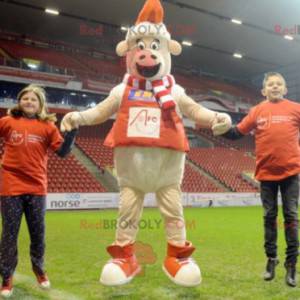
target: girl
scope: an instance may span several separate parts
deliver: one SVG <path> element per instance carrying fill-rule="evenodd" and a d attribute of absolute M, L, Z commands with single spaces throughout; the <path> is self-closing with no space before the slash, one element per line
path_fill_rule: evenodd
<path fill-rule="evenodd" d="M 29 231 L 31 243 L 30 248 L 30 253 L 33 272 L 36 276 L 38 284 L 43 288 L 50 288 L 50 282 L 44 270 L 45 228 L 44 220 L 46 207 L 45 203 L 47 187 L 47 152 L 49 148 L 55 151 L 62 158 L 70 152 L 76 134 L 76 130 L 67 134 L 63 139 L 54 123 L 56 119 L 55 114 L 49 114 L 47 110 L 45 92 L 42 88 L 31 84 L 20 92 L 18 96 L 18 105 L 8 111 L 8 115 L 0 119 L 0 137 L 4 138 L 5 142 L 1 173 L 1 199 L 2 233 L 0 247 L 0 273 L 3 279 L 1 295 L 7 298 L 11 296 L 13 291 L 13 274 L 18 263 L 17 240 L 22 216 L 24 212 Z"/>

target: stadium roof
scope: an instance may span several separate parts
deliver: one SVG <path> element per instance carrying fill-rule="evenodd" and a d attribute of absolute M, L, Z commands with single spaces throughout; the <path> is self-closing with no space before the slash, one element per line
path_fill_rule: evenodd
<path fill-rule="evenodd" d="M 175 61 L 180 65 L 210 73 L 217 74 L 231 78 L 249 79 L 265 72 L 300 63 L 300 4 L 299 0 L 210 0 L 164 0 L 163 4 L 165 9 L 165 22 L 173 33 L 173 37 L 180 41 L 187 41 L 193 43 L 192 47 L 184 46 L 184 53 Z M 19 33 L 93 46 L 102 50 L 114 51 L 115 44 L 126 35 L 120 30 L 120 26 L 129 26 L 133 24 L 139 11 L 143 5 L 144 0 L 71 0 L 0 0 L 0 29 L 8 30 Z M 56 9 L 61 13 L 57 16 L 44 13 L 45 8 Z M 233 53 L 241 54 L 243 58 L 233 57 Z M 284 35 L 290 35 L 284 39 Z"/>

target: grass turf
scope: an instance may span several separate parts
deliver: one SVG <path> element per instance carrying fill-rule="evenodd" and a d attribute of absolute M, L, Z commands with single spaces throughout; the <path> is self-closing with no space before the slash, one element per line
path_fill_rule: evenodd
<path fill-rule="evenodd" d="M 185 208 L 185 214 L 188 230 L 188 238 L 198 248 L 193 256 L 201 267 L 203 282 L 198 288 L 185 288 L 177 286 L 168 279 L 160 268 L 165 254 L 166 243 L 164 229 L 157 209 L 145 209 L 143 215 L 137 240 L 152 247 L 150 258 L 141 258 L 150 264 L 145 264 L 143 274 L 134 279 L 132 283 L 119 287 L 104 287 L 98 282 L 101 269 L 109 257 L 104 248 L 113 241 L 115 232 L 114 225 L 111 221 L 117 217 L 117 210 L 58 212 L 48 212 L 46 217 L 47 231 L 46 267 L 51 279 L 53 289 L 49 292 L 42 291 L 37 288 L 31 270 L 28 251 L 29 241 L 27 230 L 24 219 L 19 236 L 19 262 L 15 282 L 14 299 L 55 299 L 59 300 L 76 299 L 194 299 L 221 300 L 232 299 L 236 300 L 263 299 L 288 299 L 293 300 L 300 299 L 300 287 L 292 288 L 286 286 L 284 282 L 284 270 L 283 266 L 285 246 L 281 216 L 279 222 L 279 250 L 280 264 L 277 268 L 277 276 L 273 282 L 264 282 L 261 277 L 265 266 L 265 259 L 262 246 L 263 242 L 262 211 L 260 207 L 226 207 L 222 208 Z"/>

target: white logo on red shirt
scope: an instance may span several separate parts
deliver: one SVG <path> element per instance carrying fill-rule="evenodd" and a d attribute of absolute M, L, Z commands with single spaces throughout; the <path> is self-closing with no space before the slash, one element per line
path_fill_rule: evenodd
<path fill-rule="evenodd" d="M 268 115 L 270 116 L 258 116 L 256 121 L 257 129 L 263 130 L 269 128 L 271 124 L 278 124 L 290 122 L 292 119 L 292 117 L 291 116 L 281 115 L 272 115 L 274 116 Z"/>
<path fill-rule="evenodd" d="M 28 143 L 41 143 L 45 141 L 45 138 L 41 136 L 33 134 L 30 134 L 26 135 L 26 133 L 20 133 L 15 130 L 13 130 L 9 138 L 9 142 L 13 145 L 18 146 L 16 145 L 21 145 L 25 140 L 27 144 Z"/>
<path fill-rule="evenodd" d="M 24 136 L 23 133 L 18 133 L 17 131 L 13 130 L 10 136 L 9 141 L 11 143 L 14 145 L 18 145 L 22 144 L 24 140 Z"/>

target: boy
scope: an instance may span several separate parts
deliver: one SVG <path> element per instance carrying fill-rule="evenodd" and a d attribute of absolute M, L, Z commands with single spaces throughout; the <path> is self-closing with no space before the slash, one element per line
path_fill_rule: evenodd
<path fill-rule="evenodd" d="M 261 193 L 261 198 L 264 210 L 264 237 L 265 241 L 264 246 L 266 255 L 268 259 L 264 276 L 264 280 L 272 280 L 275 276 L 275 268 L 279 261 L 277 257 L 277 216 L 278 212 L 277 197 L 279 188 L 281 193 L 284 219 L 285 238 L 287 243 L 285 264 L 286 274 L 285 280 L 288 285 L 294 287 L 296 286 L 296 267 L 299 243 L 298 238 L 298 203 L 299 189 L 298 174 L 300 170 L 299 132 L 300 122 L 300 104 L 288 100 L 283 97 L 287 94 L 286 82 L 282 75 L 278 73 L 266 73 L 263 83 L 262 95 L 267 98 L 262 102 L 251 109 L 248 115 L 236 126 L 234 126 L 224 134 L 222 126 L 216 125 L 213 130 L 215 135 L 222 135 L 227 138 L 232 139 L 238 139 L 255 129 L 256 157 L 256 168 L 255 175 L 256 179 L 260 181 Z"/>

